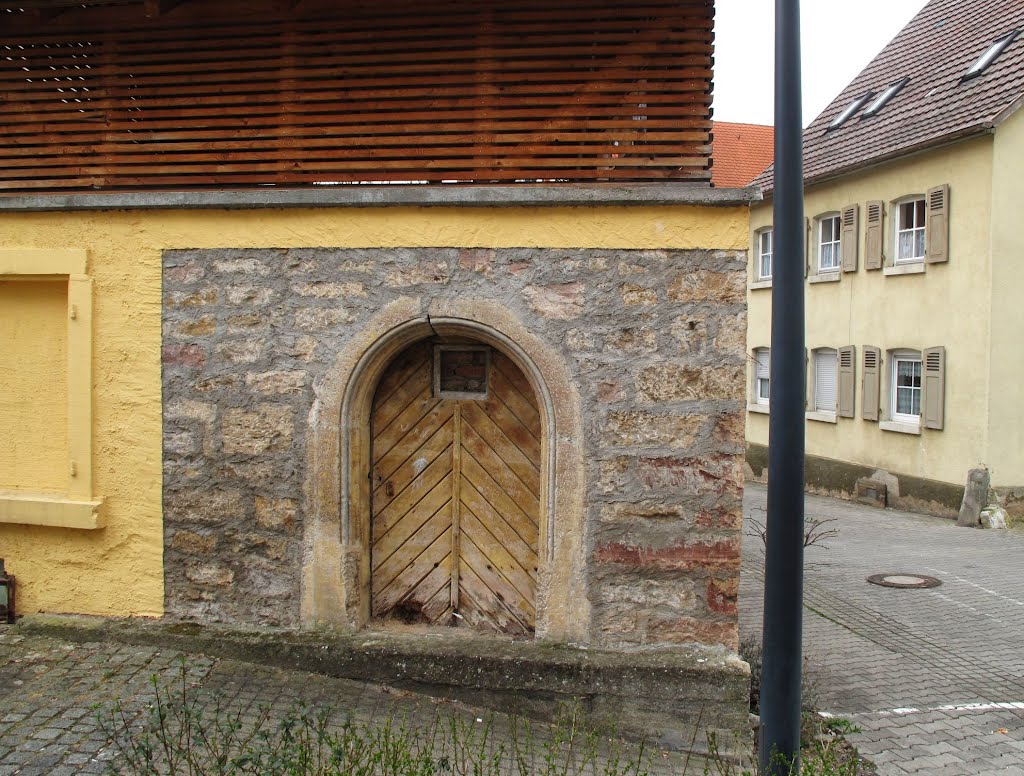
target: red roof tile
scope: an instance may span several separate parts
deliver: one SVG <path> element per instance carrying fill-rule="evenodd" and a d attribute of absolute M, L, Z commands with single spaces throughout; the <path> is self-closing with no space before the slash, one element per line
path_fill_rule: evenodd
<path fill-rule="evenodd" d="M 746 187 L 772 162 L 773 156 L 774 130 L 772 126 L 737 123 L 716 122 L 713 125 L 712 159 L 712 185 L 718 187 Z"/>
<path fill-rule="evenodd" d="M 804 182 L 826 179 L 886 159 L 981 132 L 991 128 L 1024 97 L 1024 33 L 1015 38 L 979 77 L 961 80 L 970 66 L 998 39 L 1015 30 L 1024 31 L 1024 0 L 931 0 L 803 132 Z M 908 82 L 875 116 L 863 117 L 874 96 L 837 129 L 827 130 L 828 125 L 862 94 L 880 95 L 890 84 L 907 77 Z M 753 182 L 769 191 L 773 186 L 773 171 L 768 169 Z"/>

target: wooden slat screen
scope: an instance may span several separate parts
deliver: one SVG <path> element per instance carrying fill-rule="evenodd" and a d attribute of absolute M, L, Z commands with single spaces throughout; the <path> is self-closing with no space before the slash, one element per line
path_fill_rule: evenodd
<path fill-rule="evenodd" d="M 555 1 L 454 0 L 439 5 L 393 0 L 308 11 L 302 2 L 290 9 L 234 16 L 224 10 L 232 4 L 192 0 L 152 19 L 143 18 L 140 5 L 73 10 L 49 24 L 13 25 L 3 33 L 0 71 L 0 193 L 261 186 L 367 182 L 478 183 L 708 181 L 713 0 Z"/>

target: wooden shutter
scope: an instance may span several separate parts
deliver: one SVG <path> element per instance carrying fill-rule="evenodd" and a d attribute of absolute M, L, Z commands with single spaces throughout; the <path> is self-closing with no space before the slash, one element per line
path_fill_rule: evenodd
<path fill-rule="evenodd" d="M 881 361 L 881 352 L 878 347 L 870 346 L 864 346 L 862 369 L 863 390 L 862 395 L 862 417 L 867 420 L 878 421 L 879 417 L 879 404 Z"/>
<path fill-rule="evenodd" d="M 926 348 L 923 352 L 923 393 L 922 402 L 924 427 L 932 429 L 942 429 L 944 422 L 944 393 L 945 349 L 941 346 Z"/>
<path fill-rule="evenodd" d="M 840 417 L 854 418 L 855 400 L 855 346 L 839 347 L 838 352 L 838 413 Z"/>
<path fill-rule="evenodd" d="M 858 264 L 858 238 L 859 216 L 859 206 L 855 204 L 844 207 L 841 214 L 841 235 L 840 240 L 842 272 L 856 272 Z"/>
<path fill-rule="evenodd" d="M 927 193 L 926 240 L 926 263 L 942 263 L 948 261 L 948 228 L 949 186 L 944 184 L 940 186 L 929 189 Z"/>
<path fill-rule="evenodd" d="M 867 213 L 866 217 L 865 250 L 865 266 L 866 270 L 881 269 L 883 265 L 883 229 L 884 203 L 880 201 L 869 201 L 866 206 Z"/>

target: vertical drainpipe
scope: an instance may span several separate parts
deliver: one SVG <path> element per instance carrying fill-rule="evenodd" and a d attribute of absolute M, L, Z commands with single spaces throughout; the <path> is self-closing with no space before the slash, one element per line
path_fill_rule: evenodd
<path fill-rule="evenodd" d="M 774 264 L 773 268 L 766 552 L 759 755 L 762 775 L 782 776 L 798 765 L 800 735 L 804 497 L 805 411 L 804 228 L 802 178 L 802 141 L 799 0 L 776 0 L 774 187 Z"/>

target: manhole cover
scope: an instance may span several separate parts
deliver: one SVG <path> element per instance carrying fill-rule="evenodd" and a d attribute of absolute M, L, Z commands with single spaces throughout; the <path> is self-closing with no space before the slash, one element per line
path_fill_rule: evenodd
<path fill-rule="evenodd" d="M 877 574 L 869 576 L 866 580 L 870 583 L 885 587 L 909 589 L 916 589 L 933 588 L 941 585 L 941 581 L 933 577 L 922 575 L 906 573 L 891 573 L 887 574 Z"/>

